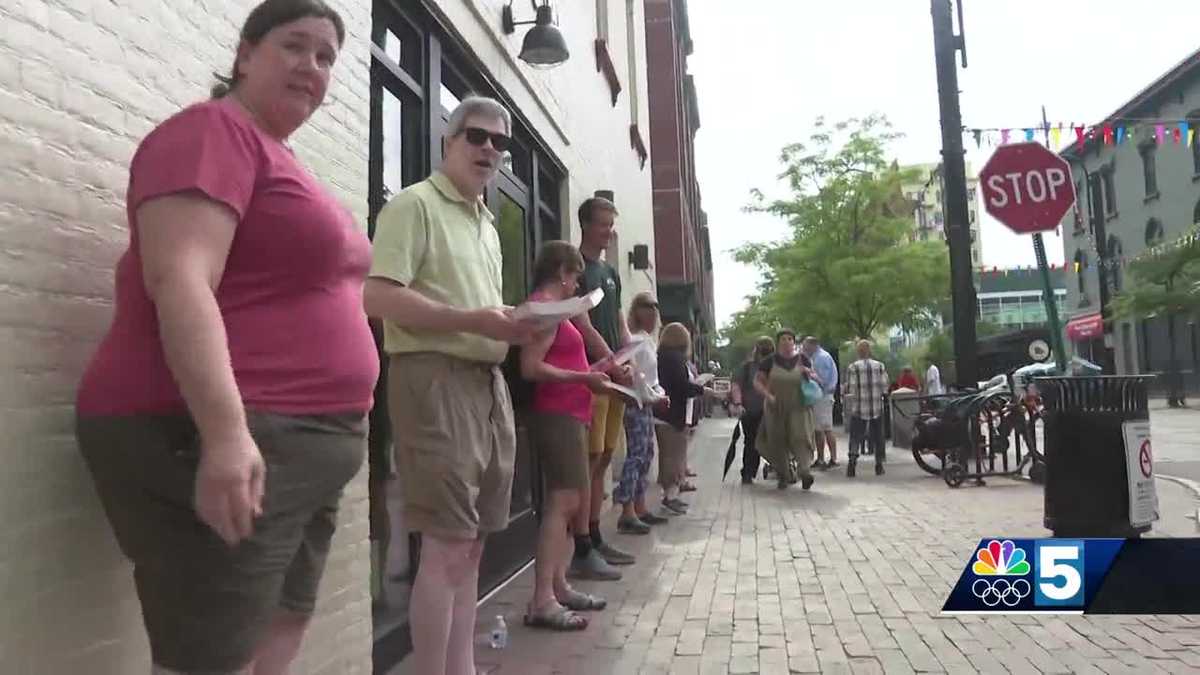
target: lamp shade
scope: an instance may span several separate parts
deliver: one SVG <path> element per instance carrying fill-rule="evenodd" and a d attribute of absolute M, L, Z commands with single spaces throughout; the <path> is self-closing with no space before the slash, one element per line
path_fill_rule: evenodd
<path fill-rule="evenodd" d="M 519 58 L 533 66 L 541 66 L 545 67 L 557 65 L 569 59 L 569 51 L 562 33 L 552 22 L 551 8 L 547 5 L 538 6 L 535 24 L 527 33 L 524 38 Z"/>

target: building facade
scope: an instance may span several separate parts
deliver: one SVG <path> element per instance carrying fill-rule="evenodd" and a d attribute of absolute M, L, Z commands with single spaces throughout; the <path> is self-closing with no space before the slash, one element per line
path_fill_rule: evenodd
<path fill-rule="evenodd" d="M 913 206 L 915 229 L 913 239 L 919 241 L 939 240 L 946 241 L 944 185 L 942 163 L 907 166 L 903 169 L 915 171 L 919 180 L 902 186 L 903 193 Z M 978 177 L 969 162 L 966 167 L 972 267 L 977 269 L 982 263 L 982 239 L 980 234 Z"/>
<path fill-rule="evenodd" d="M 128 563 L 120 556 L 73 440 L 73 394 L 82 369 L 110 321 L 114 263 L 129 241 L 123 207 L 128 163 L 141 137 L 172 113 L 207 96 L 212 72 L 225 72 L 233 59 L 239 29 L 255 0 L 97 3 L 43 0 L 0 4 L 0 109 L 0 143 L 6 160 L 0 178 L 0 215 L 6 242 L 0 257 L 0 336 L 3 346 L 0 416 L 0 514 L 4 519 L 0 584 L 6 591 L 0 614 L 0 673 L 146 673 L 149 657 Z M 516 143 L 487 199 L 503 242 L 506 301 L 524 297 L 537 247 L 548 239 L 580 240 L 574 207 L 599 190 L 611 191 L 620 210 L 619 237 L 608 253 L 624 280 L 626 306 L 634 292 L 655 289 L 655 279 L 636 268 L 628 254 L 636 250 L 655 256 L 645 68 L 646 22 L 639 0 L 552 3 L 572 58 L 553 70 L 534 69 L 518 59 L 526 26 L 509 35 L 500 26 L 505 0 L 331 0 L 346 21 L 348 34 L 325 105 L 292 140 L 297 155 L 349 207 L 369 233 L 375 215 L 390 196 L 441 164 L 441 136 L 449 110 L 469 91 L 494 96 L 513 110 Z M 412 574 L 410 538 L 400 516 L 398 480 L 363 468 L 347 491 L 315 618 L 295 673 L 353 674 L 385 669 L 407 650 L 406 579 Z M 521 419 L 521 437 L 511 530 L 491 541 L 484 557 L 484 591 L 532 557 L 533 508 L 539 483 Z M 373 425 L 373 452 L 387 452 L 386 424 Z M 527 3 L 512 6 L 518 21 L 534 19 Z"/>
<path fill-rule="evenodd" d="M 1155 137 L 1155 120 L 1187 120 L 1193 129 L 1200 125 L 1200 51 L 1188 57 L 1110 115 L 1102 124 L 1127 128 L 1130 135 L 1110 144 L 1101 138 L 1067 147 L 1060 154 L 1070 163 L 1078 197 L 1076 209 L 1063 223 L 1064 260 L 1069 271 L 1066 332 L 1069 349 L 1120 374 L 1163 373 L 1170 371 L 1170 334 L 1174 332 L 1176 364 L 1190 387 L 1200 386 L 1200 319 L 1195 316 L 1163 316 L 1139 320 L 1113 320 L 1107 304 L 1127 286 L 1128 261 L 1152 246 L 1176 240 L 1200 221 L 1200 143 L 1174 142 L 1168 134 L 1161 144 Z"/>
<path fill-rule="evenodd" d="M 678 321 L 689 327 L 697 347 L 697 362 L 703 364 L 708 360 L 708 347 L 715 329 L 712 284 L 712 260 L 706 214 L 702 211 L 694 159 L 694 139 L 700 124 L 694 80 L 688 72 L 687 57 L 692 51 L 686 0 L 645 0 L 645 10 L 650 117 L 651 165 L 653 180 L 655 241 L 657 245 L 654 265 L 663 322 Z"/>

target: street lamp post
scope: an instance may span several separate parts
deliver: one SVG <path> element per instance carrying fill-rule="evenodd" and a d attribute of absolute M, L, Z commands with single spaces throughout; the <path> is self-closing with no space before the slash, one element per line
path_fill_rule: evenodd
<path fill-rule="evenodd" d="M 966 64 L 965 44 L 962 33 L 962 0 L 958 0 L 959 36 L 954 34 L 951 0 L 931 0 L 931 8 L 941 124 L 947 242 L 949 247 L 953 312 L 956 380 L 960 387 L 977 387 L 976 296 L 972 271 L 969 216 L 965 170 L 965 152 L 962 141 L 962 126 L 955 57 L 957 51 L 962 50 L 964 68 Z"/>

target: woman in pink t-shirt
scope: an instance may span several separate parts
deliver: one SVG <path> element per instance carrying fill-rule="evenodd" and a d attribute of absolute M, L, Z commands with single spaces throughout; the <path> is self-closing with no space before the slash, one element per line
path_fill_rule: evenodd
<path fill-rule="evenodd" d="M 544 475 L 547 493 L 543 510 L 536 555 L 534 595 L 525 618 L 525 624 L 557 630 L 577 630 L 587 627 L 587 619 L 575 611 L 603 609 L 606 603 L 600 599 L 574 590 L 566 582 L 565 574 L 573 552 L 573 541 L 567 527 L 583 504 L 583 497 L 590 483 L 587 452 L 592 393 L 603 393 L 609 378 L 603 373 L 590 371 L 582 336 L 570 320 L 562 320 L 555 329 L 543 333 L 521 350 L 521 373 L 524 378 L 536 383 L 532 408 L 536 417 L 531 424 L 534 449 L 538 454 Z M 577 249 L 566 241 L 552 241 L 544 244 L 535 263 L 534 289 L 529 301 L 558 301 L 574 297 L 585 263 Z"/>
<path fill-rule="evenodd" d="M 322 104 L 346 32 L 341 17 L 321 0 L 265 0 L 247 17 L 231 73 L 213 91 L 211 100 L 188 107 L 160 124 L 142 141 L 132 160 L 127 195 L 130 246 L 117 264 L 114 322 L 84 374 L 77 398 L 77 438 L 120 547 L 131 560 L 155 667 L 173 672 L 286 672 L 312 613 L 343 487 L 360 468 L 365 452 L 366 418 L 378 374 L 378 358 L 362 306 L 362 287 L 370 263 L 369 243 L 349 212 L 298 162 L 287 140 Z"/>

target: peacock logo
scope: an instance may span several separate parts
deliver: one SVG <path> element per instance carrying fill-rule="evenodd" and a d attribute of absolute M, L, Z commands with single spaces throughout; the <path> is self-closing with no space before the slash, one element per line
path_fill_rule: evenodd
<path fill-rule="evenodd" d="M 977 550 L 972 570 L 978 576 L 1020 576 L 1027 575 L 1030 571 L 1030 563 L 1026 559 L 1025 550 L 1017 546 L 1010 540 L 990 540 L 986 546 Z"/>

